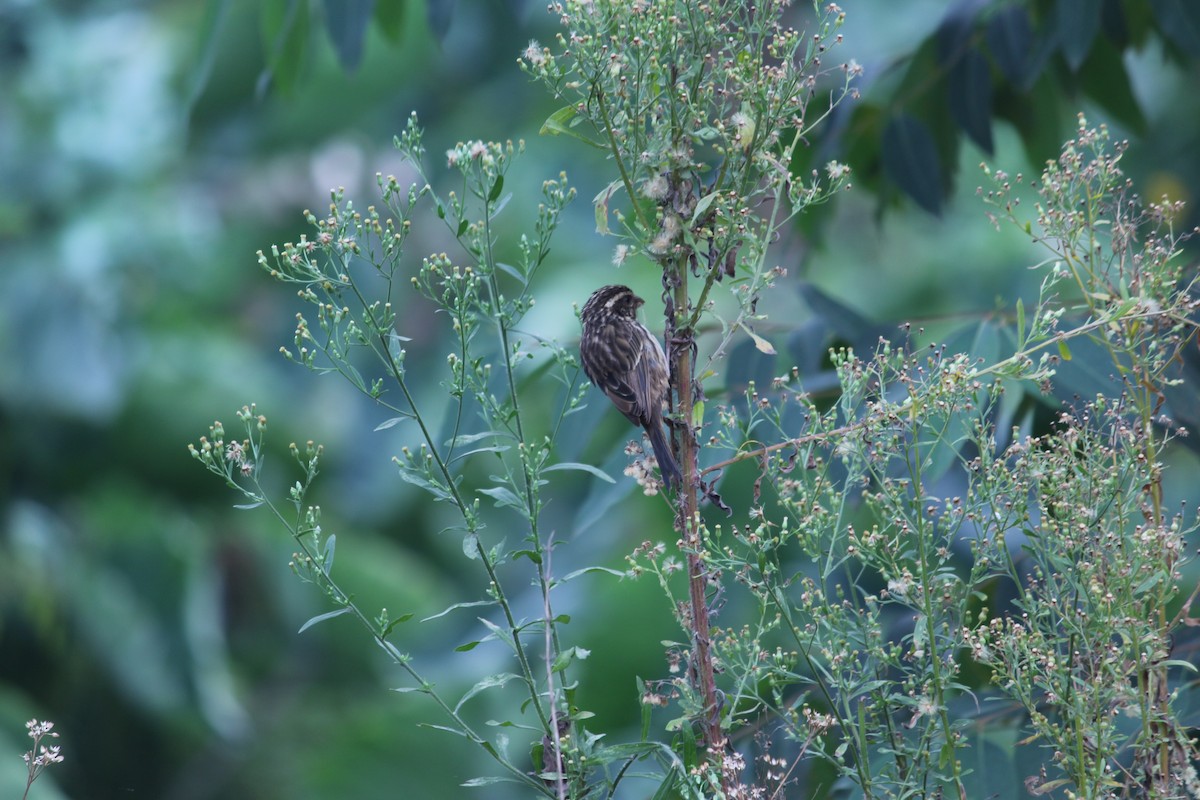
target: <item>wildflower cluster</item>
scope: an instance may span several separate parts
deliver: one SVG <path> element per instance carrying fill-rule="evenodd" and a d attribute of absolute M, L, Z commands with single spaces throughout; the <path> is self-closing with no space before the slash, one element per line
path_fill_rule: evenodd
<path fill-rule="evenodd" d="M 59 734 L 53 730 L 54 723 L 49 721 L 40 721 L 31 718 L 26 724 L 28 736 L 33 739 L 33 748 L 22 755 L 27 767 L 27 781 L 23 798 L 28 797 L 31 786 L 48 766 L 62 762 L 64 758 L 58 745 L 42 745 L 43 738 L 58 738 Z"/>

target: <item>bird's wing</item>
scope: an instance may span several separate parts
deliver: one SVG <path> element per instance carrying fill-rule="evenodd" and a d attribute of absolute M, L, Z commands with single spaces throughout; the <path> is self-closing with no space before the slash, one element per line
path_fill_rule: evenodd
<path fill-rule="evenodd" d="M 638 417 L 637 423 L 644 425 L 652 418 L 655 404 L 661 404 L 665 388 L 665 382 L 661 367 L 666 363 L 665 355 L 659 342 L 653 335 L 648 335 L 644 339 L 642 348 L 632 374 L 633 391 Z"/>
<path fill-rule="evenodd" d="M 604 348 L 596 348 L 593 362 L 584 361 L 585 371 L 592 382 L 603 391 L 618 409 L 634 424 L 643 424 L 644 416 L 645 381 L 642 349 L 634 347 L 636 343 L 627 337 L 618 335 L 610 326 L 601 332 L 599 338 L 608 345 Z M 631 376 L 632 383 L 626 380 L 626 376 Z"/>

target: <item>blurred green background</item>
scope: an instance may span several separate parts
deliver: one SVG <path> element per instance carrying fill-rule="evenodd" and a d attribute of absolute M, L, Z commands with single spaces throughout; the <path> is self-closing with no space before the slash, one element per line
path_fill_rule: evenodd
<path fill-rule="evenodd" d="M 291 342 L 297 300 L 256 266 L 254 252 L 308 233 L 300 212 L 323 209 L 336 185 L 363 207 L 376 200 L 375 172 L 413 179 L 390 145 L 413 109 L 421 116 L 434 175 L 445 174 L 441 153 L 462 139 L 526 139 L 529 151 L 505 186 L 515 192 L 506 220 L 528 225 L 542 180 L 567 170 L 580 195 L 542 275 L 537 307 L 522 327 L 569 343 L 578 333 L 571 305 L 617 278 L 656 296 L 656 279 L 643 262 L 615 272 L 587 201 L 612 179 L 609 161 L 576 143 L 537 134 L 556 104 L 514 64 L 528 40 L 553 41 L 553 20 L 537 2 L 182 2 L 0 0 L 0 462 L 0 796 L 20 796 L 26 719 L 53 719 L 67 760 L 46 773 L 31 797 L 359 798 L 460 796 L 459 783 L 488 770 L 461 739 L 416 724 L 438 719 L 420 696 L 389 693 L 402 678 L 345 618 L 296 634 L 302 622 L 328 608 L 286 568 L 293 546 L 266 513 L 234 511 L 235 497 L 191 460 L 185 446 L 246 402 L 270 417 L 271 479 L 288 484 L 287 443 L 315 438 L 328 448 L 317 497 L 339 539 L 337 570 L 363 606 L 425 615 L 481 594 L 479 574 L 428 500 L 397 479 L 389 458 L 412 439 L 404 426 L 373 432 L 387 416 L 331 377 L 317 377 L 282 360 L 277 348 Z M 761 307 L 779 321 L 763 331 L 813 362 L 834 342 L 869 342 L 905 321 L 964 331 L 1036 289 L 1038 253 L 1015 231 L 993 229 L 974 195 L 979 161 L 1028 174 L 1070 135 L 1078 109 L 1134 141 L 1126 165 L 1147 196 L 1194 200 L 1200 170 L 1200 17 L 1186 4 L 1163 2 L 847 2 L 844 42 L 830 57 L 863 64 L 862 99 L 847 104 L 813 142 L 813 164 L 837 157 L 855 169 L 856 188 L 806 221 L 776 252 L 790 274 Z M 579 675 L 599 730 L 637 732 L 636 679 L 667 674 L 660 641 L 679 637 L 651 583 L 590 578 L 573 583 L 557 597 L 576 643 L 593 651 Z M 599 490 L 580 473 L 562 473 L 561 501 L 550 517 L 564 539 L 558 573 L 588 563 L 622 569 L 623 555 L 646 538 L 672 539 L 666 509 L 622 483 Z M 505 668 L 500 647 L 453 653 L 479 626 L 468 613 L 402 629 L 401 644 L 449 688 Z M 943 44 L 957 29 L 988 54 L 985 139 L 953 98 L 932 103 L 924 89 L 951 80 Z M 1005 68 L 997 14 L 1024 8 L 1047 53 L 1035 80 L 1018 86 Z M 626 423 L 594 403 L 566 443 L 619 476 Z M 930 195 L 928 156 L 889 156 L 881 119 L 911 113 L 934 133 L 938 172 Z M 416 302 L 400 314 L 406 327 L 429 335 L 410 344 L 411 364 L 440 366 L 439 321 Z M 414 235 L 411 256 L 452 248 L 446 233 L 433 224 Z M 430 377 L 423 401 L 438 404 L 438 377 Z M 494 715 L 482 697 L 472 711 L 482 721 Z M 537 614 L 534 594 L 518 600 Z"/>

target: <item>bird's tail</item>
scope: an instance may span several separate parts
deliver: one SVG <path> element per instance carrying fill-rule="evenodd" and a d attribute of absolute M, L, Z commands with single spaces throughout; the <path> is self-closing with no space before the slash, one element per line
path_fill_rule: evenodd
<path fill-rule="evenodd" d="M 651 444 L 667 491 L 671 491 L 673 485 L 680 483 L 682 479 L 681 471 L 671 452 L 670 448 L 660 425 L 655 425 L 647 428 Z"/>

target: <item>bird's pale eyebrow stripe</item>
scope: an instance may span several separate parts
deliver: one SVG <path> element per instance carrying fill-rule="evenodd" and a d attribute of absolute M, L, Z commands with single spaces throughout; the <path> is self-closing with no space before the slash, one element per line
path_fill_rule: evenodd
<path fill-rule="evenodd" d="M 605 308 L 611 310 L 614 304 L 621 298 L 621 294 L 617 294 L 612 297 L 607 301 L 605 303 Z"/>

